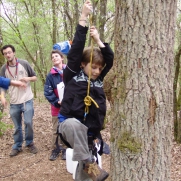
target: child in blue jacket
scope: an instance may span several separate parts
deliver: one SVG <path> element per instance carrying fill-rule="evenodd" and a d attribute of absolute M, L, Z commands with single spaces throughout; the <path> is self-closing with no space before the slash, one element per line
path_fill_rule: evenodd
<path fill-rule="evenodd" d="M 58 50 L 52 50 L 51 54 L 51 58 L 53 65 L 53 66 L 48 74 L 46 78 L 46 81 L 44 87 L 44 95 L 51 105 L 52 124 L 53 129 L 52 130 L 52 151 L 49 160 L 53 161 L 56 160 L 60 153 L 61 151 L 62 153 L 62 160 L 64 160 L 66 159 L 65 150 L 62 146 L 57 147 L 56 145 L 57 131 L 58 121 L 58 117 L 57 117 L 60 110 L 61 104 L 58 93 L 57 86 L 59 83 L 63 81 L 63 71 L 65 68 L 65 64 L 63 64 L 64 55 Z M 58 142 L 59 146 L 61 142 L 59 138 Z"/>

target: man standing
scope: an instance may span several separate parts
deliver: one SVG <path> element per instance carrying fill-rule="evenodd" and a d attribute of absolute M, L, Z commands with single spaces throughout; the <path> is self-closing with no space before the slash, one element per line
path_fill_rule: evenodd
<path fill-rule="evenodd" d="M 34 114 L 33 99 L 33 94 L 31 88 L 30 82 L 33 82 L 37 80 L 36 74 L 27 61 L 18 59 L 15 56 L 15 50 L 14 46 L 10 45 L 6 45 L 1 48 L 1 52 L 4 56 L 7 61 L 7 63 L 3 65 L 0 72 L 1 76 L 6 77 L 12 80 L 22 81 L 26 83 L 27 85 L 26 89 L 20 89 L 17 87 L 11 86 L 9 87 L 10 103 L 10 115 L 14 124 L 15 130 L 13 135 L 14 139 L 14 145 L 12 146 L 12 150 L 10 154 L 11 157 L 16 155 L 20 152 L 22 151 L 23 138 L 22 127 L 22 116 L 24 116 L 25 132 L 25 142 L 26 140 L 25 146 L 28 147 L 30 152 L 34 154 L 36 154 L 38 150 L 37 149 L 34 144 L 33 139 L 34 136 L 33 131 L 33 123 L 32 119 Z M 5 91 L 5 89 L 1 89 L 1 101 L 3 106 L 6 106 Z"/>

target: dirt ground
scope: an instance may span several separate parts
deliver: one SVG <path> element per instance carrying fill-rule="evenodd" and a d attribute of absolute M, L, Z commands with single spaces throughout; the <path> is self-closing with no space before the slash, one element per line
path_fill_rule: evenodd
<path fill-rule="evenodd" d="M 0 139 L 0 181 L 73 181 L 73 175 L 67 172 L 66 165 L 66 161 L 61 159 L 61 154 L 56 161 L 49 161 L 49 157 L 51 152 L 51 127 L 52 129 L 51 121 L 50 106 L 46 100 L 42 97 L 37 98 L 39 99 L 35 99 L 34 104 L 35 111 L 34 120 L 34 138 L 35 144 L 39 150 L 37 154 L 33 154 L 29 153 L 28 149 L 23 146 L 23 151 L 15 157 L 10 158 L 9 155 L 11 148 L 13 144 L 13 139 L 12 135 L 13 133 L 13 129 L 9 129 Z M 105 154 L 102 158 L 102 164 L 105 170 L 109 171 L 109 162 L 110 156 Z M 12 124 L 11 118 L 8 118 L 8 114 L 3 118 L 3 122 L 10 124 Z M 108 140 L 109 131 L 107 127 L 103 132 L 103 137 Z M 5 109 L 4 112 L 8 113 L 8 109 Z"/>
<path fill-rule="evenodd" d="M 21 153 L 15 157 L 10 158 L 9 155 L 13 143 L 13 139 L 12 135 L 13 133 L 13 129 L 9 129 L 0 139 L 0 181 L 73 181 L 72 174 L 68 173 L 66 167 L 66 161 L 61 160 L 61 155 L 57 160 L 53 161 L 49 161 L 49 157 L 51 150 L 51 120 L 50 107 L 47 101 L 46 102 L 43 96 L 34 101 L 35 114 L 34 119 L 34 128 L 35 136 L 34 140 L 39 152 L 35 155 L 28 152 L 28 150 L 24 147 Z M 171 181 L 181 181 L 181 146 L 174 143 L 174 147 L 172 153 Z M 109 172 L 110 168 L 110 155 L 102 155 L 102 164 L 104 169 Z M 106 128 L 102 133 L 104 139 L 109 145 L 109 140 L 110 136 L 109 131 L 109 124 Z M 7 115 L 4 116 L 3 121 L 9 124 L 12 124 L 11 120 Z M 4 112 L 8 113 L 8 109 L 5 109 Z"/>

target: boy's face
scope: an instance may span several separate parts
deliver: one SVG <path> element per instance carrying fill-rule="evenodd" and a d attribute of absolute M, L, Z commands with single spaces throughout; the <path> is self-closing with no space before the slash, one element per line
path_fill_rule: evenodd
<path fill-rule="evenodd" d="M 89 76 L 89 71 L 91 68 L 91 79 L 96 80 L 94 79 L 98 79 L 97 78 L 101 73 L 103 69 L 102 65 L 92 63 L 92 65 L 91 67 L 89 62 L 86 66 L 83 62 L 82 64 L 81 64 L 86 75 Z"/>
<path fill-rule="evenodd" d="M 56 66 L 54 67 L 61 65 L 62 65 L 63 58 L 57 53 L 53 53 L 51 56 L 52 62 L 53 62 L 53 66 Z"/>

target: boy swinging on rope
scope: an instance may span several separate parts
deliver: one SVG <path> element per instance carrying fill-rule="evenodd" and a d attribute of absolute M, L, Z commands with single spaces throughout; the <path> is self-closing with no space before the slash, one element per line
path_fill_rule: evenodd
<path fill-rule="evenodd" d="M 106 114 L 106 100 L 105 95 L 103 89 L 103 80 L 105 76 L 111 68 L 113 64 L 114 53 L 113 52 L 107 43 L 102 43 L 99 37 L 97 29 L 93 26 L 90 27 L 90 35 L 99 48 L 93 47 L 89 47 L 84 49 L 88 28 L 86 25 L 88 18 L 92 11 L 92 5 L 90 1 L 91 0 L 87 0 L 83 6 L 81 15 L 76 30 L 71 48 L 69 53 L 67 57 L 68 61 L 67 65 L 64 71 L 64 82 L 65 86 L 64 95 L 62 102 L 59 117 L 59 131 L 64 141 L 68 142 L 73 149 L 73 160 L 79 162 L 78 168 L 82 163 L 82 171 L 86 175 L 84 178 L 77 178 L 77 172 L 82 172 L 77 169 L 75 180 L 80 181 L 84 180 L 86 176 L 92 179 L 94 181 L 102 181 L 106 179 L 109 175 L 107 172 L 100 168 L 93 158 L 89 150 L 88 137 L 91 136 L 94 138 L 102 139 L 100 132 L 103 126 L 104 119 Z M 84 100 L 87 95 L 88 86 L 89 88 L 89 94 L 88 99 L 92 100 L 91 105 L 85 110 L 85 105 Z M 90 57 L 93 57 L 91 62 Z"/>

